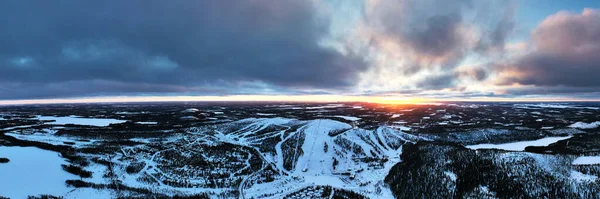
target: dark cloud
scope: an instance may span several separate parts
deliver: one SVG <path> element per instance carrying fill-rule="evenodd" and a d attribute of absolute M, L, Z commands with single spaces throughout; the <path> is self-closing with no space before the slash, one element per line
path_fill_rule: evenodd
<path fill-rule="evenodd" d="M 449 89 L 455 91 L 460 91 L 462 92 L 466 90 L 466 87 L 456 87 L 459 79 L 471 79 L 477 81 L 482 81 L 488 78 L 488 72 L 484 68 L 480 67 L 476 67 L 472 68 L 458 70 L 451 72 L 446 72 L 442 74 L 436 75 L 432 75 L 417 83 L 417 87 L 424 89 L 438 90 L 443 89 Z"/>
<path fill-rule="evenodd" d="M 189 93 L 210 93 L 215 94 L 226 93 L 226 90 L 210 90 L 202 88 L 195 88 L 182 86 L 141 83 L 125 83 L 112 81 L 98 80 L 78 80 L 74 81 L 70 81 L 51 83 L 8 83 L 0 84 L 0 96 L 3 96 L 3 99 L 23 99 L 46 98 L 79 97 L 92 97 L 108 95 L 125 95 L 133 93 L 139 93 L 161 95 L 172 93 L 184 94 Z"/>
<path fill-rule="evenodd" d="M 460 29 L 463 24 L 463 15 L 466 9 L 471 8 L 474 3 L 470 0 L 462 0 L 454 1 L 443 6 L 439 6 L 437 1 L 427 0 L 420 1 L 416 0 L 411 0 L 407 1 L 379 1 L 374 5 L 367 7 L 375 7 L 367 14 L 366 23 L 374 27 L 382 34 L 394 38 L 399 43 L 406 44 L 420 56 L 433 57 L 449 57 L 445 59 L 453 61 L 455 56 L 457 57 L 461 56 L 466 45 L 464 36 Z"/>
<path fill-rule="evenodd" d="M 366 91 L 360 94 L 360 96 L 389 96 L 408 95 L 416 95 L 421 93 L 425 90 L 421 89 L 402 89 L 404 90 L 388 91 Z"/>
<path fill-rule="evenodd" d="M 0 85 L 5 91 L 0 93 L 0 98 L 31 97 L 26 95 L 13 95 L 7 88 L 17 88 L 11 85 L 33 86 L 20 89 L 48 88 L 48 85 L 66 85 L 70 82 L 80 82 L 82 89 L 90 93 L 131 93 L 153 91 L 135 86 L 113 91 L 101 86 L 94 85 L 94 81 L 115 82 L 125 85 L 162 85 L 167 88 L 163 92 L 181 92 L 180 88 L 185 90 L 205 86 L 211 87 L 220 82 L 230 83 L 259 81 L 264 83 L 291 89 L 306 88 L 338 89 L 350 86 L 358 73 L 366 69 L 363 59 L 355 55 L 342 55 L 337 51 L 319 46 L 318 41 L 328 33 L 329 22 L 320 18 L 312 1 L 293 0 L 289 1 L 250 0 L 244 1 L 180 1 L 168 2 L 156 0 L 104 1 L 87 1 L 69 0 L 57 2 L 8 0 L 0 2 Z M 78 91 L 60 93 L 58 89 L 36 89 L 52 97 L 78 95 Z"/>
<path fill-rule="evenodd" d="M 183 95 L 187 96 L 202 95 L 218 96 L 231 95 L 241 95 L 261 93 L 266 95 L 275 94 L 302 95 L 323 95 L 332 93 L 324 91 L 314 90 L 305 91 L 299 90 L 291 90 L 276 86 L 269 85 L 266 89 L 264 84 L 220 82 L 217 86 L 206 85 L 200 87 L 165 84 L 159 84 L 132 82 L 131 83 L 125 82 L 101 80 L 75 80 L 52 83 L 37 83 L 33 82 L 27 83 L 8 83 L 0 84 L 0 96 L 7 100 L 30 99 L 61 98 L 82 97 L 121 96 L 129 96 L 132 94 L 137 94 L 143 96 L 172 96 Z"/>
<path fill-rule="evenodd" d="M 466 78 L 470 78 L 478 81 L 482 81 L 488 78 L 488 71 L 481 67 L 475 67 L 477 68 L 473 68 L 461 70 L 456 72 L 456 76 L 459 77 Z"/>
<path fill-rule="evenodd" d="M 423 27 L 412 30 L 406 35 L 406 39 L 415 50 L 427 56 L 441 57 L 461 50 L 464 40 L 459 30 L 462 19 L 458 12 L 447 15 L 433 16 L 427 19 L 426 20 Z"/>
<path fill-rule="evenodd" d="M 437 90 L 441 89 L 448 88 L 455 86 L 457 77 L 459 75 L 451 73 L 447 73 L 445 74 L 435 76 L 431 76 L 427 78 L 422 81 L 417 83 L 418 88 Z"/>
<path fill-rule="evenodd" d="M 600 86 L 596 87 L 581 87 L 559 86 L 544 86 L 540 87 L 520 87 L 508 89 L 504 92 L 508 95 L 520 96 L 527 95 L 554 95 L 558 94 L 559 95 L 563 94 L 567 96 L 573 96 L 578 95 L 591 94 L 595 93 L 595 95 L 600 96 Z"/>
<path fill-rule="evenodd" d="M 600 10 L 585 9 L 581 14 L 576 14 L 561 12 L 546 19 L 535 29 L 532 35 L 533 44 L 536 48 L 535 51 L 528 54 L 511 63 L 498 66 L 494 68 L 501 73 L 509 74 L 504 78 L 499 80 L 499 84 L 512 84 L 516 83 L 524 85 L 547 86 L 583 87 L 598 88 L 600 85 L 600 79 L 598 75 L 600 71 L 600 40 Z"/>
<path fill-rule="evenodd" d="M 474 70 L 473 76 L 476 80 L 481 81 L 485 80 L 488 76 L 487 71 L 486 71 L 482 69 L 478 69 Z"/>
<path fill-rule="evenodd" d="M 507 39 L 514 29 L 514 6 L 512 1 L 483 1 L 461 0 L 441 4 L 434 0 L 407 0 L 405 1 L 368 1 L 365 11 L 365 23 L 375 31 L 372 41 L 368 44 L 377 49 L 388 49 L 391 42 L 396 43 L 403 55 L 398 55 L 394 52 L 390 53 L 389 57 L 399 60 L 400 64 L 390 71 L 399 71 L 407 76 L 436 73 L 443 73 L 429 76 L 421 82 L 417 82 L 415 86 L 424 89 L 433 89 L 450 88 L 456 86 L 461 78 L 468 77 L 480 81 L 487 78 L 487 72 L 482 69 L 465 74 L 457 68 L 468 57 L 473 58 L 481 55 L 483 59 L 488 59 L 490 52 L 502 52 Z"/>

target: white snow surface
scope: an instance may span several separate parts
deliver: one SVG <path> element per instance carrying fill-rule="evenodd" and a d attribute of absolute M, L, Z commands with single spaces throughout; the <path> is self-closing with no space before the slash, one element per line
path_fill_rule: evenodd
<path fill-rule="evenodd" d="M 279 117 L 275 118 L 248 118 L 234 122 L 230 125 L 241 125 L 246 126 L 232 132 L 216 130 L 216 134 L 207 136 L 201 128 L 190 128 L 190 137 L 198 140 L 188 140 L 188 145 L 200 142 L 210 143 L 214 141 L 226 142 L 254 148 L 261 153 L 264 159 L 274 165 L 283 175 L 272 182 L 249 184 L 240 187 L 246 198 L 255 197 L 270 193 L 272 198 L 280 198 L 296 190 L 315 185 L 328 185 L 341 189 L 351 190 L 372 198 L 394 198 L 391 192 L 383 180 L 387 175 L 392 166 L 401 161 L 399 157 L 402 151 L 402 143 L 426 139 L 384 126 L 374 130 L 367 130 L 359 128 L 351 128 L 350 122 L 343 122 L 327 119 L 304 121 Z M 131 187 L 146 188 L 162 192 L 168 195 L 181 194 L 192 194 L 206 192 L 222 193 L 225 189 L 218 188 L 178 188 L 165 185 L 161 183 L 155 184 L 149 184 L 138 181 L 140 174 L 145 172 L 152 173 L 161 172 L 157 167 L 155 157 L 160 151 L 148 157 L 136 157 L 146 163 L 145 171 L 138 174 L 125 174 L 125 168 L 129 163 L 121 158 L 136 150 L 138 146 L 121 148 L 122 152 L 111 158 L 117 176 L 126 185 Z M 32 140 L 59 145 L 64 145 L 66 141 L 75 143 L 72 147 L 78 147 L 93 144 L 96 140 L 88 142 L 82 141 L 65 136 L 59 136 L 50 132 L 37 132 L 29 134 L 21 134 L 12 132 L 7 135 L 24 140 Z M 66 191 L 48 192 L 53 195 L 69 198 L 113 198 L 115 193 L 110 190 L 81 188 L 68 190 L 65 186 Z M 261 151 L 254 146 L 261 143 L 261 138 L 256 133 L 272 126 L 279 126 L 284 129 L 261 135 L 265 137 L 279 137 L 283 140 L 276 144 L 274 152 Z M 296 147 L 302 148 L 303 154 L 298 156 L 290 170 L 283 167 L 283 157 L 282 144 L 286 141 Z M 105 184 L 111 182 L 101 176 L 108 170 L 106 166 L 93 163 L 83 169 L 93 172 L 93 177 L 84 180 L 94 183 Z M 380 158 L 387 157 L 388 161 L 376 168 L 366 162 L 362 162 L 360 158 L 371 156 Z M 59 164 L 65 164 L 63 159 L 55 153 L 50 152 L 52 156 L 57 158 L 62 162 L 56 163 L 57 170 L 75 179 L 79 178 L 63 171 Z M 302 126 L 292 133 L 285 131 L 290 129 L 288 123 Z M 39 171 L 49 172 L 45 165 L 54 165 L 50 163 L 42 163 L 43 169 L 35 168 Z M 243 183 L 259 176 L 254 174 L 244 177 Z M 51 185 L 59 185 L 64 186 L 64 178 L 57 182 L 45 183 Z M 131 138 L 148 144 L 155 141 L 148 139 Z M 181 141 L 182 137 L 171 137 L 166 142 Z M 340 134 L 333 136 L 328 134 L 335 130 L 345 130 Z M 334 158 L 339 161 L 336 168 L 332 167 Z M 294 139 L 300 136 L 304 137 L 303 142 L 298 142 Z M 0 182 L 3 176 L 2 164 L 0 164 Z M 4 193 L 0 190 L 0 196 L 11 196 Z M 341 145 L 337 142 L 345 142 L 348 146 Z M 349 178 L 349 174 L 356 177 L 353 179 Z M 0 158 L 4 154 L 0 149 Z M 21 175 L 17 173 L 15 177 Z"/>
<path fill-rule="evenodd" d="M 198 120 L 198 118 L 193 116 L 183 116 L 185 117 L 180 117 L 181 120 Z"/>
<path fill-rule="evenodd" d="M 565 109 L 589 109 L 596 110 L 599 108 L 597 107 L 586 107 L 578 106 L 573 104 L 563 103 L 540 103 L 536 104 L 515 104 L 514 107 L 517 108 L 531 109 L 542 108 L 546 108 Z"/>
<path fill-rule="evenodd" d="M 331 170 L 329 168 L 333 163 L 333 161 L 323 150 L 325 144 L 328 143 L 328 145 L 333 146 L 331 137 L 328 134 L 329 131 L 337 129 L 352 128 L 348 124 L 331 120 L 318 120 L 312 121 L 307 126 L 304 132 L 306 133 L 305 140 L 301 148 L 305 153 L 298 159 L 295 172 L 298 175 L 303 175 L 308 174 L 312 175 L 327 174 L 331 174 Z M 302 170 L 306 170 L 304 174 Z"/>
<path fill-rule="evenodd" d="M 187 109 L 181 112 L 188 113 L 193 113 L 198 112 L 201 110 L 194 108 L 191 108 Z"/>
<path fill-rule="evenodd" d="M 343 104 L 326 104 L 328 105 L 319 106 L 307 107 L 304 109 L 321 109 L 334 108 L 338 108 L 346 106 Z"/>
<path fill-rule="evenodd" d="M 7 163 L 0 164 L 0 196 L 3 196 L 17 199 L 22 198 L 26 198 L 30 195 L 37 196 L 43 194 L 49 194 L 59 196 L 64 195 L 72 189 L 65 186 L 65 181 L 71 179 L 78 179 L 79 177 L 62 170 L 61 164 L 68 164 L 65 159 L 59 157 L 59 153 L 40 149 L 33 147 L 10 147 L 0 146 L 0 157 L 5 157 L 11 160 Z"/>
<path fill-rule="evenodd" d="M 78 139 L 73 137 L 59 136 L 54 135 L 51 133 L 46 133 L 36 132 L 38 133 L 29 134 L 7 133 L 4 134 L 12 137 L 22 140 L 42 142 L 51 144 L 55 145 L 70 146 L 77 148 L 83 147 L 86 145 L 94 144 L 95 140 L 85 141 L 81 141 Z"/>
<path fill-rule="evenodd" d="M 159 123 L 157 122 L 136 122 L 136 124 L 149 125 L 156 125 Z"/>
<path fill-rule="evenodd" d="M 388 125 L 388 127 L 399 130 L 404 131 L 410 131 L 411 129 L 412 128 L 402 125 Z"/>
<path fill-rule="evenodd" d="M 64 198 L 69 199 L 100 199 L 115 198 L 116 193 L 113 191 L 109 189 L 104 189 L 84 188 L 77 188 L 79 189 L 75 189 L 68 193 L 63 196 Z"/>
<path fill-rule="evenodd" d="M 596 122 L 587 123 L 583 122 L 577 122 L 573 124 L 572 124 L 568 126 L 572 128 L 585 129 L 591 129 L 598 128 L 600 125 L 600 121 L 596 121 Z"/>
<path fill-rule="evenodd" d="M 456 174 L 450 171 L 444 171 L 444 174 L 448 177 L 453 181 L 456 182 L 457 178 Z"/>
<path fill-rule="evenodd" d="M 341 118 L 345 120 L 352 121 L 356 121 L 361 120 L 361 118 L 352 116 L 344 116 L 338 115 L 336 116 L 332 116 L 334 117 Z"/>
<path fill-rule="evenodd" d="M 124 111 L 126 112 L 117 112 L 114 114 L 125 115 L 134 115 L 145 114 L 150 113 L 146 111 L 138 112 L 130 112 Z"/>
<path fill-rule="evenodd" d="M 328 186 L 340 187 L 344 186 L 345 183 L 338 177 L 327 175 L 324 175 L 320 176 L 308 176 L 304 178 L 305 180 L 305 182 L 310 183 L 316 185 L 320 185 L 325 186 L 330 185 Z"/>
<path fill-rule="evenodd" d="M 547 146 L 558 141 L 568 139 L 572 137 L 573 136 L 566 136 L 562 137 L 548 137 L 536 140 L 528 141 L 523 141 L 515 142 L 500 144 L 485 144 L 469 145 L 465 147 L 473 150 L 482 149 L 498 149 L 510 151 L 524 151 L 526 147 L 531 146 Z"/>
<path fill-rule="evenodd" d="M 392 193 L 383 181 L 392 166 L 401 161 L 399 157 L 402 148 L 396 144 L 406 141 L 422 139 L 420 137 L 400 132 L 388 127 L 381 127 L 374 131 L 362 129 L 351 129 L 332 137 L 327 134 L 333 130 L 339 130 L 351 128 L 349 124 L 333 120 L 321 119 L 309 121 L 297 131 L 283 138 L 284 142 L 295 134 L 303 134 L 305 142 L 297 143 L 304 153 L 300 156 L 291 170 L 284 169 L 281 146 L 281 141 L 276 147 L 277 151 L 275 155 L 276 167 L 289 175 L 269 183 L 253 184 L 244 192 L 247 198 L 256 197 L 262 195 L 270 195 L 266 198 L 279 198 L 308 186 L 321 185 L 327 185 L 337 188 L 351 190 L 372 198 L 393 198 Z M 362 158 L 366 154 L 372 154 L 377 157 L 385 156 L 391 158 L 380 169 L 374 169 L 364 162 L 359 161 L 353 157 Z M 357 149 L 361 149 L 364 153 L 356 154 L 352 149 L 345 151 L 335 140 L 346 142 L 353 145 Z M 357 176 L 352 180 L 341 173 L 347 172 Z M 334 157 L 339 161 L 336 168 L 332 166 Z M 369 185 L 360 185 L 365 182 Z M 396 147 L 391 147 L 394 142 Z"/>
<path fill-rule="evenodd" d="M 256 113 L 256 115 L 261 116 L 273 116 L 277 114 L 267 113 Z"/>
<path fill-rule="evenodd" d="M 572 165 L 587 165 L 600 164 L 600 156 L 583 156 L 576 158 L 572 163 Z"/>
<path fill-rule="evenodd" d="M 570 174 L 570 178 L 578 182 L 594 182 L 599 178 L 596 176 L 590 175 L 579 172 L 580 171 L 571 170 Z"/>
<path fill-rule="evenodd" d="M 46 124 L 64 125 L 68 124 L 81 125 L 96 126 L 105 127 L 111 125 L 109 124 L 114 124 L 123 123 L 127 121 L 125 120 L 110 119 L 104 118 L 84 118 L 76 116 L 61 117 L 47 116 L 36 116 L 37 119 L 41 121 L 46 121 L 50 120 L 54 122 L 46 122 Z"/>

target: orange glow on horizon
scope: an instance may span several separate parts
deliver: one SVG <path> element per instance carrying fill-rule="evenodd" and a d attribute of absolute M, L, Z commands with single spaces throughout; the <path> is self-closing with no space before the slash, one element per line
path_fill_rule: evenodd
<path fill-rule="evenodd" d="M 421 98 L 400 97 L 379 97 L 381 98 L 376 98 L 370 101 L 371 102 L 383 104 L 421 104 L 425 103 L 436 102 L 436 100 Z"/>
<path fill-rule="evenodd" d="M 421 104 L 441 102 L 565 102 L 588 101 L 600 101 L 596 99 L 592 100 L 588 100 L 565 98 L 472 98 L 448 98 L 444 99 L 426 98 L 422 98 L 387 96 L 354 96 L 332 95 L 232 95 L 230 96 L 126 96 L 104 97 L 76 98 L 52 99 L 11 100 L 0 100 L 0 105 L 46 104 L 86 103 L 111 103 L 144 102 L 240 102 L 321 102 L 325 103 L 338 102 L 361 102 L 385 104 Z"/>

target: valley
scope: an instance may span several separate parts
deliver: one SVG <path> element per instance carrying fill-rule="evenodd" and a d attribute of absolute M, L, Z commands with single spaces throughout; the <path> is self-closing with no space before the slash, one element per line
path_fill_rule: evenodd
<path fill-rule="evenodd" d="M 321 104 L 316 103 L 139 103 L 135 104 L 77 104 L 0 107 L 0 150 L 35 149 L 56 160 L 42 164 L 59 169 L 51 171 L 58 176 L 49 184 L 62 187 L 45 193 L 48 184 L 32 185 L 30 192 L 9 188 L 0 190 L 0 197 L 19 198 L 50 196 L 68 198 L 270 198 L 455 198 L 558 197 L 597 197 L 599 190 L 600 164 L 593 158 L 600 155 L 600 128 L 595 123 L 600 120 L 600 105 L 594 104 L 455 103 L 388 105 L 368 103 Z M 10 181 L 35 181 L 39 176 L 5 171 L 1 187 L 19 186 Z M 38 165 L 38 160 L 29 158 L 25 163 L 3 151 L 0 158 L 8 157 L 9 163 L 0 164 L 0 168 L 19 164 Z"/>

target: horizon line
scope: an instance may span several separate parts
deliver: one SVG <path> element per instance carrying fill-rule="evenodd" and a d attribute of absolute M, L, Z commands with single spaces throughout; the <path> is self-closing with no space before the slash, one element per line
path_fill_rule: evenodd
<path fill-rule="evenodd" d="M 114 96 L 92 97 L 66 98 L 32 99 L 0 100 L 0 106 L 13 105 L 31 105 L 54 104 L 82 104 L 105 103 L 134 103 L 157 102 L 288 102 L 321 103 L 344 102 L 355 102 L 387 104 L 417 104 L 430 103 L 453 102 L 548 102 L 600 102 L 600 99 L 584 99 L 562 98 L 497 98 L 490 97 L 468 98 L 448 98 L 444 99 L 438 98 L 420 98 L 392 96 L 354 96 L 332 95 L 226 95 L 224 96 Z"/>

